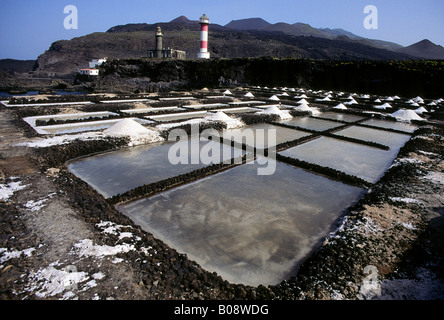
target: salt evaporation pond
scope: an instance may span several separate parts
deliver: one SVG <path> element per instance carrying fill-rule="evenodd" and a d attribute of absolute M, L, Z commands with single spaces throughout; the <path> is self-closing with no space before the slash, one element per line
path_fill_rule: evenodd
<path fill-rule="evenodd" d="M 72 161 L 68 166 L 68 170 L 89 184 L 106 198 L 128 191 L 140 186 L 156 182 L 190 172 L 212 164 L 199 160 L 199 155 L 203 147 L 205 146 L 215 152 L 212 156 L 216 159 L 221 160 L 214 163 L 219 163 L 225 160 L 238 157 L 242 155 L 242 151 L 219 143 L 193 137 L 189 140 L 183 140 L 176 142 L 171 142 L 155 143 L 126 148 Z M 183 164 L 170 164 L 169 151 L 174 145 L 177 151 L 181 148 L 188 150 L 187 163 Z M 193 160 L 197 155 L 197 161 Z M 180 153 L 174 156 L 180 156 Z"/>
<path fill-rule="evenodd" d="M 290 126 L 292 126 L 299 127 L 312 130 L 318 131 L 322 131 L 334 128 L 342 125 L 343 124 L 331 121 L 308 117 L 296 117 L 290 120 L 282 120 L 279 122 Z"/>
<path fill-rule="evenodd" d="M 146 118 L 160 122 L 166 122 L 178 120 L 182 120 L 194 118 L 199 117 L 205 117 L 207 113 L 207 111 L 195 111 L 193 112 L 186 112 L 169 114 L 152 116 L 147 116 Z"/>
<path fill-rule="evenodd" d="M 396 133 L 370 128 L 357 126 L 353 126 L 336 132 L 334 133 L 337 135 L 354 138 L 366 141 L 374 142 L 385 145 L 390 147 L 393 154 L 396 156 L 400 148 L 412 137 L 407 134 Z"/>
<path fill-rule="evenodd" d="M 323 118 L 326 119 L 338 120 L 346 122 L 353 122 L 365 119 L 365 117 L 363 117 L 356 115 L 342 113 L 332 112 L 327 112 L 317 115 L 317 117 L 321 119 Z"/>
<path fill-rule="evenodd" d="M 391 150 L 384 150 L 356 143 L 353 143 L 329 137 L 321 137 L 281 152 L 280 154 L 319 165 L 335 169 L 351 175 L 354 175 L 367 181 L 373 183 L 380 179 L 396 157 L 401 147 L 409 140 L 410 136 L 386 132 L 370 132 L 364 130 L 359 134 L 364 136 L 366 131 L 369 134 L 368 138 L 361 136 L 365 140 L 372 141 L 384 144 L 389 146 Z M 348 136 L 355 138 L 359 136 L 354 134 L 364 128 L 355 128 L 350 130 L 342 130 L 342 134 Z"/>
<path fill-rule="evenodd" d="M 275 174 L 268 176 L 257 175 L 258 164 L 247 163 L 175 189 L 118 207 L 126 215 L 145 230 L 198 263 L 208 271 L 215 272 L 230 282 L 256 286 L 260 284 L 266 285 L 276 284 L 294 274 L 300 264 L 328 233 L 342 212 L 361 197 L 365 190 L 346 185 L 277 161 Z"/>
<path fill-rule="evenodd" d="M 165 111 L 170 111 L 172 110 L 177 111 L 181 111 L 186 109 L 174 106 L 172 107 L 165 107 L 145 108 L 133 109 L 121 110 L 121 112 L 129 114 L 134 114 L 147 113 L 151 113 L 149 112 L 155 113 Z"/>
<path fill-rule="evenodd" d="M 244 139 L 244 143 L 250 146 L 262 149 L 275 146 L 281 143 L 290 141 L 298 139 L 310 135 L 310 133 L 300 131 L 292 129 L 261 123 L 262 124 L 253 125 L 245 127 L 238 129 L 229 129 L 223 131 L 224 138 L 229 139 L 231 138 L 233 141 L 240 142 L 243 137 L 254 137 L 254 141 L 252 140 Z M 270 139 L 269 138 L 273 134 L 275 134 L 275 141 Z"/>
<path fill-rule="evenodd" d="M 415 131 L 418 127 L 409 123 L 396 121 L 388 121 L 376 119 L 370 119 L 363 122 L 361 123 L 363 124 L 373 126 L 390 129 L 398 130 L 407 132 L 411 133 Z"/>
<path fill-rule="evenodd" d="M 119 114 L 111 112 L 105 111 L 101 112 L 85 112 L 81 113 L 63 114 L 46 115 L 40 116 L 36 116 L 23 118 L 24 121 L 28 123 L 32 126 L 35 126 L 35 122 L 38 120 L 48 121 L 52 119 L 53 120 L 80 120 L 87 119 L 91 117 L 96 118 L 105 118 L 111 116 L 118 116 Z"/>
<path fill-rule="evenodd" d="M 42 134 L 65 134 L 82 132 L 91 131 L 96 131 L 106 129 L 110 127 L 120 121 L 122 119 L 115 119 L 113 120 L 109 120 L 93 121 L 74 123 L 56 125 L 38 126 L 33 128 L 39 133 Z M 130 118 L 141 124 L 150 124 L 155 122 L 148 120 L 144 120 L 136 118 Z"/>

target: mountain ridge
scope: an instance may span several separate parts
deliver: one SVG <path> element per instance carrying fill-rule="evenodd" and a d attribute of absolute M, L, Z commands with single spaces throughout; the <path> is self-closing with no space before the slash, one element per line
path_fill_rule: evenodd
<path fill-rule="evenodd" d="M 347 36 L 350 40 L 360 41 L 365 44 L 379 48 L 395 51 L 404 47 L 400 45 L 392 42 L 374 39 L 368 39 L 339 28 L 332 29 L 328 28 L 315 28 L 306 23 L 299 22 L 291 24 L 283 22 L 272 24 L 261 18 L 246 18 L 246 19 L 233 20 L 224 26 L 240 30 L 248 30 L 271 31 L 282 32 L 290 35 L 301 36 L 311 36 L 329 39 L 334 39 L 340 36 Z M 260 19 L 262 23 L 258 24 L 258 19 Z"/>
<path fill-rule="evenodd" d="M 425 39 L 406 47 L 399 49 L 398 52 L 407 54 L 418 57 L 430 59 L 444 59 L 444 47 L 436 44 L 427 39 Z"/>
<path fill-rule="evenodd" d="M 350 38 L 350 34 L 341 35 L 342 31 L 338 29 L 328 36 L 323 37 L 310 34 L 313 30 L 321 31 L 303 23 L 288 24 L 288 23 L 271 24 L 260 18 L 252 18 L 246 20 L 234 20 L 227 24 L 239 28 L 251 28 L 251 25 L 262 26 L 259 30 L 250 29 L 246 30 L 240 30 L 212 23 L 210 27 L 210 35 L 209 48 L 212 58 L 230 58 L 271 56 L 279 58 L 283 57 L 336 60 L 399 60 L 418 59 L 406 53 L 389 50 L 381 45 L 377 46 L 368 39 L 360 39 Z M 184 16 L 180 16 L 168 22 L 162 22 L 150 24 L 144 23 L 133 23 L 111 27 L 105 32 L 98 32 L 67 40 L 60 40 L 51 44 L 50 48 L 39 56 L 34 68 L 34 75 L 63 75 L 75 73 L 78 69 L 87 67 L 89 60 L 100 57 L 107 57 L 111 59 L 132 59 L 146 57 L 146 51 L 155 47 L 154 33 L 159 25 L 164 32 L 164 46 L 186 51 L 188 59 L 195 59 L 199 50 L 199 33 L 200 27 L 197 21 L 191 20 Z"/>

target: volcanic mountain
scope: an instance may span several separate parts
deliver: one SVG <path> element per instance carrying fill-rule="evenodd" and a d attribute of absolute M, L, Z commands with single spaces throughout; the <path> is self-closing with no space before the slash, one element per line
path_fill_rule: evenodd
<path fill-rule="evenodd" d="M 429 59 L 444 59 L 444 47 L 437 45 L 433 43 L 429 40 L 425 39 L 409 46 L 397 50 L 398 52 L 407 54 L 412 56 Z"/>
<path fill-rule="evenodd" d="M 393 60 L 414 59 L 409 53 L 398 50 L 403 47 L 393 43 L 362 38 L 344 30 L 338 29 L 316 29 L 307 24 L 299 23 L 292 24 L 282 23 L 271 24 L 260 18 L 254 18 L 232 21 L 226 25 L 210 24 L 209 49 L 212 58 L 261 57 L 265 56 L 339 60 Z M 39 56 L 34 68 L 34 75 L 41 76 L 74 74 L 78 69 L 88 67 L 88 62 L 94 58 L 105 57 L 112 59 L 128 59 L 146 57 L 148 50 L 154 48 L 155 42 L 154 32 L 159 25 L 162 29 L 164 34 L 164 46 L 186 51 L 188 59 L 195 59 L 199 50 L 199 22 L 191 20 L 183 15 L 171 21 L 152 24 L 143 23 L 120 25 L 112 27 L 108 31 L 94 33 L 68 40 L 62 40 L 54 42 L 49 49 Z"/>

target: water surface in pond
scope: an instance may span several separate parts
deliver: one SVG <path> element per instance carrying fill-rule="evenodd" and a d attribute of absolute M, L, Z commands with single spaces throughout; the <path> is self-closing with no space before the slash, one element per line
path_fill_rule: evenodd
<path fill-rule="evenodd" d="M 366 118 L 361 116 L 350 114 L 341 113 L 333 112 L 326 112 L 318 115 L 317 116 L 317 117 L 322 118 L 336 120 L 338 120 L 346 122 L 353 122 L 364 119 Z"/>
<path fill-rule="evenodd" d="M 262 124 L 253 125 L 237 129 L 230 129 L 222 131 L 225 139 L 240 142 L 243 137 L 245 137 L 244 141 L 247 145 L 262 149 L 274 146 L 278 144 L 294 140 L 311 135 L 310 133 L 292 129 L 261 123 Z"/>
<path fill-rule="evenodd" d="M 390 147 L 396 154 L 399 150 L 411 137 L 410 135 L 390 132 L 385 131 L 371 128 L 357 126 L 353 126 L 348 128 L 335 132 L 335 134 L 347 137 L 356 138 L 361 140 L 379 143 Z"/>
<path fill-rule="evenodd" d="M 315 118 L 307 117 L 294 117 L 293 119 L 289 120 L 282 120 L 279 122 L 287 125 L 299 127 L 312 130 L 321 131 L 322 131 L 337 127 L 344 125 L 343 124 L 336 122 Z"/>
<path fill-rule="evenodd" d="M 127 148 L 80 159 L 70 163 L 67 168 L 77 176 L 91 185 L 100 193 L 107 198 L 133 189 L 139 186 L 159 181 L 196 170 L 209 165 L 204 157 L 209 154 L 216 164 L 242 155 L 242 151 L 219 143 L 193 137 L 188 141 L 156 143 Z M 182 157 L 182 163 L 173 164 L 169 161 L 177 162 Z M 175 151 L 169 155 L 170 150 Z"/>
<path fill-rule="evenodd" d="M 409 123 L 403 122 L 388 121 L 376 119 L 370 119 L 363 122 L 361 123 L 367 125 L 368 125 L 385 128 L 399 130 L 411 133 L 415 131 L 418 127 L 414 125 Z"/>
<path fill-rule="evenodd" d="M 383 132 L 382 134 L 390 138 L 378 142 L 389 144 L 391 150 L 383 150 L 355 143 L 349 142 L 327 137 L 321 137 L 298 146 L 283 151 L 279 154 L 338 170 L 348 174 L 356 176 L 372 183 L 377 182 L 391 164 L 397 155 L 400 149 L 408 139 L 408 136 L 395 134 L 396 139 L 389 135 L 393 133 Z M 351 134 L 350 137 L 356 137 L 356 135 Z M 352 130 L 358 130 L 361 128 Z"/>
<path fill-rule="evenodd" d="M 196 262 L 209 271 L 216 272 L 230 282 L 252 285 L 267 284 L 276 284 L 293 274 L 297 267 L 323 237 L 327 235 L 335 221 L 343 211 L 362 196 L 363 189 L 350 186 L 277 162 L 275 175 L 267 176 L 257 175 L 257 164 L 248 163 L 181 187 L 147 198 L 117 207 L 121 211 L 144 229 Z"/>

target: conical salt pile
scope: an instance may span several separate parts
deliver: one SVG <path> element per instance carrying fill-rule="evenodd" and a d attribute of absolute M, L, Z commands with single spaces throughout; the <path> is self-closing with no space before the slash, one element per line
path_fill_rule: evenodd
<path fill-rule="evenodd" d="M 206 117 L 204 118 L 206 119 L 214 121 L 222 121 L 233 120 L 229 116 L 222 111 L 217 111 L 219 112 L 211 113 L 213 112 L 208 112 Z"/>
<path fill-rule="evenodd" d="M 420 107 L 414 110 L 414 112 L 418 114 L 423 114 L 425 111 L 427 114 L 428 110 L 427 109 L 423 107 Z"/>
<path fill-rule="evenodd" d="M 334 109 L 345 110 L 347 110 L 347 107 L 343 104 L 341 103 L 336 106 L 332 108 Z"/>
<path fill-rule="evenodd" d="M 309 103 L 307 100 L 303 99 L 300 100 L 296 103 L 300 104 L 304 104 L 308 105 Z"/>
<path fill-rule="evenodd" d="M 293 109 L 296 109 L 294 110 L 301 111 L 312 111 L 312 109 L 306 104 L 301 104 Z"/>
<path fill-rule="evenodd" d="M 128 136 L 138 134 L 148 133 L 151 131 L 146 128 L 132 119 L 123 119 L 104 131 L 105 134 L 113 136 Z"/>
<path fill-rule="evenodd" d="M 234 118 L 232 118 L 223 112 L 222 111 L 218 111 L 214 113 L 208 112 L 206 117 L 204 118 L 205 120 L 222 122 L 226 124 L 227 128 L 227 129 L 231 129 L 243 127 L 245 125 L 241 120 Z"/>
<path fill-rule="evenodd" d="M 416 112 L 412 110 L 401 109 L 391 114 L 391 115 L 400 121 L 405 121 L 409 122 L 411 120 L 425 120 L 419 116 Z"/>
<path fill-rule="evenodd" d="M 388 108 L 392 108 L 392 106 L 388 103 L 384 103 L 383 105 L 379 106 L 374 106 L 374 108 L 378 109 L 382 109 L 384 110 Z"/>
<path fill-rule="evenodd" d="M 133 145 L 152 142 L 164 140 L 160 136 L 158 132 L 146 128 L 137 122 L 132 119 L 123 119 L 104 131 L 105 135 L 113 137 L 130 137 L 131 141 L 129 145 Z"/>
<path fill-rule="evenodd" d="M 280 110 L 278 106 L 270 106 L 270 107 L 263 111 L 258 112 L 258 114 L 275 114 L 279 116 L 282 120 L 288 120 L 293 118 L 290 114 L 288 110 Z"/>
<path fill-rule="evenodd" d="M 279 101 L 280 99 L 275 95 L 272 96 L 268 99 L 274 101 Z"/>
<path fill-rule="evenodd" d="M 253 98 L 254 96 L 251 92 L 247 92 L 244 96 L 246 97 Z"/>

